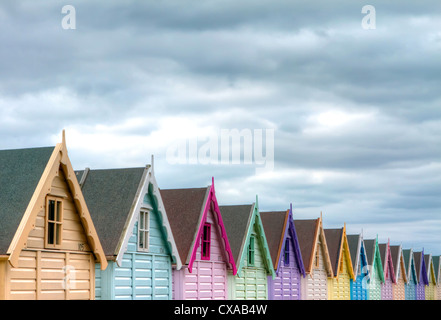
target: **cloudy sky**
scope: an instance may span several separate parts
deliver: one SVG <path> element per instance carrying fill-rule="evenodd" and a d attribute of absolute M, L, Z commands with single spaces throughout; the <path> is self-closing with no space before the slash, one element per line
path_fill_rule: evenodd
<path fill-rule="evenodd" d="M 0 149 L 7 149 L 53 145 L 61 140 L 61 132 L 65 128 L 69 154 L 75 169 L 145 166 L 154 154 L 156 176 L 161 188 L 209 186 L 213 175 L 220 204 L 242 204 L 254 202 L 257 194 L 261 210 L 285 210 L 292 201 L 297 219 L 316 218 L 323 212 L 324 228 L 341 227 L 346 222 L 348 233 L 363 233 L 366 238 L 379 237 L 380 243 L 385 241 L 441 255 L 441 2 L 434 0 L 421 2 L 408 0 L 392 1 L 323 0 L 305 1 L 268 0 L 170 1 L 1 1 L 0 9 Z M 221 163 L 221 154 L 239 146 L 252 151 L 252 163 Z M 235 130 L 253 138 L 222 145 L 221 132 Z M 375 26 L 372 11 L 361 13 L 366 4 L 375 8 Z M 64 5 L 72 5 L 75 10 L 62 13 Z"/>

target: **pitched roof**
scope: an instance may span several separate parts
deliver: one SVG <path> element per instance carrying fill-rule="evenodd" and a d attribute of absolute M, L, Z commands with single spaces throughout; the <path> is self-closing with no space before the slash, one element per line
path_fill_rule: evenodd
<path fill-rule="evenodd" d="M 33 148 L 6 150 L 0 150 L 0 247 L 0 254 L 6 254 L 10 244 L 16 232 L 24 213 L 27 208 L 30 201 L 54 150 L 54 147 L 44 147 L 40 148 Z"/>
<path fill-rule="evenodd" d="M 380 255 L 380 259 L 382 263 L 383 270 L 387 270 L 386 269 L 385 265 L 386 267 L 387 262 L 386 260 L 388 256 L 387 253 L 387 244 L 381 243 L 382 244 L 378 244 Z"/>
<path fill-rule="evenodd" d="M 372 266 L 375 253 L 375 248 L 376 240 L 374 239 L 365 239 L 364 241 L 366 254 L 368 262 L 368 264 Z"/>
<path fill-rule="evenodd" d="M 315 219 L 311 220 L 310 219 L 304 220 L 299 220 L 295 219 L 294 222 L 296 228 L 297 234 L 298 239 L 305 268 L 305 271 L 310 272 L 311 268 L 313 250 L 315 242 L 316 237 L 316 233 L 319 221 L 319 219 Z"/>
<path fill-rule="evenodd" d="M 422 262 L 423 264 L 422 257 L 422 252 L 416 252 L 414 251 L 413 253 L 415 265 L 416 272 L 418 281 L 420 281 L 420 276 L 422 268 Z"/>
<path fill-rule="evenodd" d="M 136 200 L 139 187 L 142 186 L 145 167 L 140 167 L 136 168 L 108 169 L 87 170 L 76 171 L 76 176 L 80 183 L 86 172 L 85 180 L 82 186 L 82 191 L 94 223 L 104 251 L 107 257 L 117 255 L 118 245 L 124 230 L 127 221 L 131 213 Z"/>
<path fill-rule="evenodd" d="M 342 244 L 343 236 L 343 228 L 340 228 L 336 229 L 324 229 L 327 244 L 333 270 L 335 276 L 337 275 L 339 268 L 339 260 L 341 253 Z"/>
<path fill-rule="evenodd" d="M 390 248 L 390 252 L 394 267 L 395 270 L 398 270 L 400 261 L 400 255 L 401 251 L 400 250 L 400 246 L 398 245 L 391 245 Z"/>
<path fill-rule="evenodd" d="M 236 265 L 239 266 L 240 262 L 241 254 L 243 249 L 245 238 L 248 229 L 249 223 L 252 213 L 254 209 L 254 204 L 246 205 L 229 205 L 219 206 L 228 236 L 229 241 Z"/>
<path fill-rule="evenodd" d="M 285 230 L 288 223 L 289 211 L 285 211 L 260 212 L 260 214 L 264 228 L 269 248 L 271 255 L 274 268 L 277 269 L 279 259 L 282 248 L 281 248 L 284 244 L 282 243 L 285 236 Z"/>
<path fill-rule="evenodd" d="M 348 244 L 351 257 L 352 266 L 354 271 L 358 270 L 358 266 L 360 254 L 361 236 L 360 234 L 356 234 L 354 235 L 347 235 Z"/>
<path fill-rule="evenodd" d="M 160 193 L 169 219 L 171 228 L 175 239 L 180 257 L 183 264 L 187 264 L 194 239 L 198 230 L 199 223 L 210 188 L 211 187 L 205 187 L 203 188 L 169 189 L 160 189 Z"/>
<path fill-rule="evenodd" d="M 423 251 L 419 252 L 413 252 L 414 257 L 415 265 L 417 280 L 420 283 L 428 284 L 427 269 L 427 265 L 426 267 L 423 255 L 424 253 Z M 419 277 L 422 276 L 422 279 Z"/>
<path fill-rule="evenodd" d="M 440 256 L 433 256 L 432 259 L 433 267 L 434 265 L 435 278 L 438 284 L 439 279 L 440 263 Z"/>
<path fill-rule="evenodd" d="M 394 283 L 396 282 L 394 266 L 393 261 L 391 259 L 389 247 L 389 243 L 384 243 L 386 244 L 380 244 L 378 245 L 384 273 L 384 275 L 387 275 L 392 281 Z M 390 262 L 390 269 L 387 267 Z"/>
<path fill-rule="evenodd" d="M 411 260 L 413 257 L 413 255 L 411 255 L 411 249 L 403 249 L 402 252 L 403 252 L 404 264 L 406 272 L 406 273 L 409 277 L 409 274 L 410 276 L 409 269 L 411 266 Z"/>

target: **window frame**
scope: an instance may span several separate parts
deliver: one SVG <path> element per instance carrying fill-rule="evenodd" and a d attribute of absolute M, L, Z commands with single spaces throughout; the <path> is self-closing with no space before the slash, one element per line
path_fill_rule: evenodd
<path fill-rule="evenodd" d="M 45 221 L 45 248 L 54 249 L 60 249 L 62 245 L 63 239 L 63 219 L 64 205 L 63 198 L 54 196 L 50 196 L 46 196 Z M 49 215 L 50 207 L 50 201 L 54 201 L 55 205 L 54 206 L 54 219 L 50 219 Z M 53 225 L 53 244 L 50 238 L 49 232 L 52 228 L 49 226 Z"/>
<path fill-rule="evenodd" d="M 290 247 L 290 243 L 289 238 L 287 238 L 285 239 L 284 256 L 284 264 L 285 266 L 289 266 L 290 262 L 290 253 L 289 255 Z"/>
<path fill-rule="evenodd" d="M 150 237 L 150 210 L 146 208 L 141 208 L 139 212 L 138 219 L 138 230 L 137 247 L 138 251 L 144 252 L 148 252 L 149 251 Z M 140 239 L 143 239 L 143 243 L 142 245 Z"/>
<path fill-rule="evenodd" d="M 211 252 L 211 224 L 209 223 L 204 223 L 201 238 L 201 259 L 204 260 L 210 260 Z"/>
<path fill-rule="evenodd" d="M 254 266 L 255 264 L 255 236 L 253 235 L 251 235 L 249 241 L 248 250 L 247 261 L 249 266 Z"/>
<path fill-rule="evenodd" d="M 314 268 L 316 269 L 320 268 L 320 245 L 317 245 L 315 257 L 314 262 Z"/>

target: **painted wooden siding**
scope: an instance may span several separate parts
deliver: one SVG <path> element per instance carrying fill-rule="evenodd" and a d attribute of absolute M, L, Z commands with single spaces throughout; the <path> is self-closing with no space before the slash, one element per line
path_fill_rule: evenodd
<path fill-rule="evenodd" d="M 26 248 L 21 251 L 17 267 L 12 267 L 8 264 L 8 281 L 6 294 L 8 299 L 94 299 L 95 293 L 94 279 L 95 275 L 95 260 L 87 242 L 86 235 L 75 206 L 62 170 L 59 170 L 59 175 L 52 180 L 51 196 L 62 197 L 63 205 L 62 238 L 61 248 L 55 249 L 45 249 L 45 204 L 36 217 L 35 226 L 29 233 L 26 243 Z"/>
<path fill-rule="evenodd" d="M 429 284 L 430 285 L 426 286 L 425 293 L 425 299 L 428 300 L 435 300 L 435 285 L 433 283 L 429 283 Z"/>
<path fill-rule="evenodd" d="M 393 285 L 393 294 L 394 300 L 405 300 L 405 284 L 404 280 L 402 276 L 400 276 L 397 281 L 396 284 Z"/>
<path fill-rule="evenodd" d="M 371 300 L 381 300 L 381 280 L 378 273 L 379 272 L 375 266 L 370 270 L 370 277 L 368 283 L 368 299 Z"/>
<path fill-rule="evenodd" d="M 416 300 L 416 284 L 412 281 L 413 282 L 408 282 L 405 286 L 405 300 Z"/>
<path fill-rule="evenodd" d="M 90 299 L 94 299 L 94 288 L 93 284 L 94 270 L 94 262 L 92 254 L 88 253 L 73 253 L 42 251 L 33 251 L 23 250 L 20 255 L 17 268 L 8 266 L 9 281 L 7 299 L 14 300 L 39 300 Z"/>
<path fill-rule="evenodd" d="M 385 282 L 381 284 L 381 299 L 384 300 L 392 300 L 394 299 L 393 294 L 393 283 L 391 278 L 392 272 L 390 263 L 389 259 L 389 255 L 387 259 L 384 263 L 386 264 L 386 269 L 384 274 L 385 278 Z"/>
<path fill-rule="evenodd" d="M 438 283 L 436 286 L 435 299 L 437 300 L 441 300 L 441 284 Z"/>
<path fill-rule="evenodd" d="M 348 263 L 347 259 L 345 255 L 345 251 L 343 251 L 342 254 L 341 264 L 343 264 L 343 270 L 339 274 L 338 279 L 332 278 L 328 279 L 329 285 L 328 294 L 329 292 L 329 299 L 336 300 L 351 300 L 350 283 L 350 277 L 348 269 Z"/>
<path fill-rule="evenodd" d="M 201 260 L 201 246 L 198 247 L 195 262 L 194 260 L 191 274 L 185 265 L 181 270 L 173 270 L 173 299 L 186 300 L 223 300 L 227 299 L 227 266 L 225 260 L 224 248 L 222 247 L 220 233 L 216 219 L 210 210 L 207 214 L 207 218 L 206 222 L 211 223 L 211 233 L 210 256 L 210 260 Z"/>
<path fill-rule="evenodd" d="M 319 264 L 319 268 L 313 268 L 312 274 L 307 274 L 305 278 L 302 278 L 301 286 L 302 288 L 302 299 L 309 300 L 328 300 L 328 289 L 327 278 L 328 278 L 324 260 L 323 248 L 320 241 L 318 241 L 317 247 L 320 247 Z"/>
<path fill-rule="evenodd" d="M 59 176 L 55 177 L 52 183 L 51 191 L 50 195 L 63 197 L 63 218 L 62 245 L 58 250 L 63 251 L 67 250 L 72 251 L 91 251 L 88 245 L 86 235 L 76 208 L 75 206 L 62 170 L 59 170 Z M 46 202 L 44 206 L 37 216 L 34 229 L 30 231 L 27 241 L 27 249 L 44 249 L 45 245 L 45 218 Z"/>
<path fill-rule="evenodd" d="M 357 272 L 355 282 L 352 278 L 351 281 L 351 300 L 367 300 L 368 298 L 367 286 L 368 272 L 368 267 L 364 264 L 361 262 L 363 261 L 362 256 L 363 252 L 360 255 L 360 260 Z"/>
<path fill-rule="evenodd" d="M 171 258 L 169 254 L 161 232 L 158 214 L 153 209 L 149 214 L 150 227 L 149 236 L 149 252 L 137 252 L 138 230 L 138 222 L 135 223 L 128 243 L 126 252 L 124 253 L 121 266 L 119 268 L 115 262 L 110 262 L 108 268 L 104 271 L 99 270 L 99 266 L 96 267 L 97 276 L 95 280 L 96 284 L 96 299 L 135 300 L 169 300 L 172 296 L 171 288 L 172 284 L 171 273 Z"/>
<path fill-rule="evenodd" d="M 289 248 L 289 253 L 290 257 L 288 265 L 285 265 L 285 257 L 282 251 L 281 258 L 279 264 L 279 269 L 274 280 L 273 280 L 271 276 L 268 276 L 268 289 L 270 298 L 276 300 L 300 300 L 301 296 L 301 276 L 296 259 L 294 248 L 292 241 L 290 236 L 286 236 L 290 243 Z"/>
<path fill-rule="evenodd" d="M 263 248 L 257 236 L 256 226 L 255 225 L 250 235 L 255 237 L 255 247 L 254 266 L 248 264 L 248 259 L 246 254 L 242 263 L 243 266 L 239 273 L 234 276 L 231 274 L 228 275 L 230 292 L 229 296 L 231 299 L 250 300 L 268 300 L 268 287 L 267 274 L 263 256 Z M 247 250 L 248 246 L 247 244 L 245 250 Z"/>
<path fill-rule="evenodd" d="M 418 283 L 416 286 L 416 300 L 425 300 L 425 285 L 422 283 Z"/>
<path fill-rule="evenodd" d="M 381 299 L 384 300 L 393 300 L 393 287 L 392 289 L 393 284 L 391 279 L 390 278 L 386 278 L 384 283 L 381 284 Z"/>

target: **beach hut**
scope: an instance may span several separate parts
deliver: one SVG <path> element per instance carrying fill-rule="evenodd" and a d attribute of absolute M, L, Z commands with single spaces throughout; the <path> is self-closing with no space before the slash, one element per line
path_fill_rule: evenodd
<path fill-rule="evenodd" d="M 172 297 L 176 300 L 228 299 L 227 276 L 227 270 L 231 270 L 234 276 L 236 272 L 236 267 L 223 220 L 216 198 L 213 178 L 211 186 L 202 188 L 166 189 L 159 190 L 161 195 L 182 264 L 182 269 L 172 268 Z"/>
<path fill-rule="evenodd" d="M 415 266 L 415 262 L 413 253 L 413 249 L 403 249 L 403 254 L 405 270 L 407 278 L 407 282 L 405 286 L 405 300 L 416 300 L 416 286 L 418 282 L 418 280 Z"/>
<path fill-rule="evenodd" d="M 378 244 L 378 239 L 365 239 L 364 242 L 366 250 L 366 255 L 368 259 L 369 273 L 369 279 L 367 283 L 368 291 L 368 300 L 381 300 L 381 284 L 384 283 L 384 273 L 381 260 Z"/>
<path fill-rule="evenodd" d="M 435 299 L 437 300 L 441 300 L 441 289 L 440 276 L 441 272 L 440 256 L 432 256 L 432 260 L 434 268 L 436 282 Z"/>
<path fill-rule="evenodd" d="M 290 205 L 290 209 L 286 211 L 268 212 L 261 212 L 260 214 L 263 224 L 275 272 L 275 279 L 268 275 L 268 295 L 270 300 L 301 300 L 301 278 L 305 278 L 305 272 L 302 259 L 292 212 L 292 205 Z"/>
<path fill-rule="evenodd" d="M 111 300 L 172 300 L 172 263 L 180 269 L 181 263 L 175 242 L 159 191 L 152 165 L 148 165 L 144 167 L 131 168 L 84 170 L 76 172 L 83 194 L 92 217 L 97 225 L 96 229 L 102 243 L 108 262 L 107 270 L 100 270 L 98 263 L 96 267 L 96 299 Z"/>
<path fill-rule="evenodd" d="M 301 300 L 328 300 L 328 286 L 327 282 L 329 278 L 333 277 L 333 272 L 322 222 L 322 217 L 315 219 L 295 219 L 294 221 L 301 250 L 301 253 L 306 275 L 301 282 Z"/>
<path fill-rule="evenodd" d="M 328 278 L 328 300 L 351 300 L 350 283 L 355 279 L 346 233 L 346 224 L 343 228 L 333 229 L 324 229 L 330 258 L 332 265 L 333 277 Z"/>
<path fill-rule="evenodd" d="M 389 241 L 385 244 L 378 244 L 381 259 L 383 268 L 384 277 L 384 281 L 381 286 L 381 300 L 394 300 L 393 293 L 393 287 L 396 282 L 393 262 L 390 251 L 390 243 Z"/>
<path fill-rule="evenodd" d="M 428 284 L 425 289 L 425 299 L 428 300 L 435 300 L 436 284 L 436 280 L 433 262 L 431 254 L 425 254 L 424 256 L 425 264 L 427 268 L 427 272 Z"/>
<path fill-rule="evenodd" d="M 228 289 L 229 293 L 228 298 L 231 300 L 268 300 L 268 276 L 274 279 L 275 273 L 262 222 L 259 211 L 258 202 L 256 196 L 256 202 L 250 205 L 236 205 L 220 206 L 220 210 L 225 225 L 237 270 L 235 276 L 229 271 L 228 278 Z"/>
<path fill-rule="evenodd" d="M 428 284 L 427 270 L 424 259 L 424 249 L 423 251 L 417 252 L 413 252 L 415 264 L 416 273 L 417 277 L 416 294 L 416 300 L 425 300 L 425 289 Z"/>
<path fill-rule="evenodd" d="M 405 300 L 405 288 L 407 281 L 407 277 L 404 262 L 402 247 L 401 245 L 390 245 L 390 251 L 394 267 L 394 270 L 396 281 L 395 285 L 393 285 L 393 294 L 394 300 Z"/>
<path fill-rule="evenodd" d="M 66 146 L 65 134 L 63 130 L 62 142 L 53 147 L 0 150 L 0 299 L 14 300 L 19 299 L 31 300 L 88 299 L 95 299 L 95 263 L 100 262 L 102 270 L 107 267 L 107 261 L 93 222 L 71 164 Z"/>
<path fill-rule="evenodd" d="M 356 234 L 354 235 L 347 235 L 349 250 L 351 254 L 351 260 L 353 268 L 356 278 L 350 280 L 351 286 L 351 300 L 367 300 L 368 296 L 367 287 L 367 283 L 369 275 L 369 271 L 366 253 L 363 238 L 361 234 Z"/>

